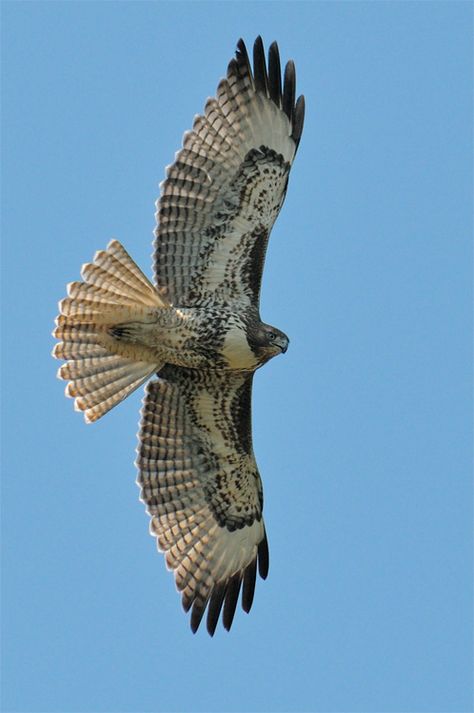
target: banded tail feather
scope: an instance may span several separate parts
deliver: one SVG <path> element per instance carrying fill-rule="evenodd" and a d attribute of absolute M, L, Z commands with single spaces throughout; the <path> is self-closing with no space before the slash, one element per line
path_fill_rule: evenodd
<path fill-rule="evenodd" d="M 157 358 L 156 352 L 146 346 L 133 344 L 116 338 L 117 332 L 114 328 L 135 320 L 143 321 L 158 308 L 169 306 L 117 240 L 111 240 L 106 249 L 96 253 L 92 263 L 85 264 L 80 272 L 84 282 L 73 282 L 68 285 L 68 296 L 59 303 L 59 314 L 53 335 L 61 341 L 53 348 L 53 356 L 68 361 L 58 369 L 58 377 L 67 381 L 66 395 L 75 399 L 75 409 L 84 412 L 85 422 L 92 422 L 97 420 L 142 384 L 163 365 Z"/>

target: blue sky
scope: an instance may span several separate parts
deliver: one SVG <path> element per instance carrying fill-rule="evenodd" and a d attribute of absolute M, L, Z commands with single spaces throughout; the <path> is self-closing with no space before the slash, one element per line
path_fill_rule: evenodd
<path fill-rule="evenodd" d="M 186 3 L 3 2 L 3 564 L 3 710 L 14 712 L 389 712 L 462 712 L 471 710 L 472 606 L 471 384 L 472 4 L 465 2 Z M 267 45 L 276 38 L 283 58 L 295 59 L 299 90 L 307 96 L 307 119 L 286 202 L 270 241 L 262 298 L 262 317 L 290 335 L 290 349 L 259 372 L 254 383 L 254 445 L 265 488 L 265 512 L 271 552 L 270 578 L 258 582 L 252 613 L 238 612 L 231 632 L 192 635 L 171 578 L 147 531 L 148 521 L 137 494 L 134 463 L 140 392 L 95 425 L 87 427 L 64 395 L 50 354 L 56 305 L 84 262 L 116 236 L 149 275 L 155 200 L 164 171 L 207 96 L 212 95 L 241 35 L 250 46 L 259 32 Z"/>

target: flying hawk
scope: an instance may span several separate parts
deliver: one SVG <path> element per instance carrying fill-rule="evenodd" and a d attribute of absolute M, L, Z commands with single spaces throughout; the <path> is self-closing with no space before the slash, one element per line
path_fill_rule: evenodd
<path fill-rule="evenodd" d="M 143 383 L 147 382 L 141 416 L 137 464 L 141 497 L 151 518 L 150 529 L 174 574 L 185 612 L 191 609 L 191 628 L 195 633 L 207 608 L 207 630 L 213 636 L 222 608 L 224 628 L 231 627 L 241 586 L 243 610 L 249 612 L 253 600 L 257 566 L 262 579 L 267 577 L 269 560 L 264 522 L 262 486 L 252 447 L 251 422 L 251 394 L 254 371 L 288 347 L 288 338 L 281 331 L 262 322 L 259 313 L 260 286 L 269 233 L 284 201 L 290 169 L 302 134 L 305 98 L 295 99 L 295 71 L 293 61 L 287 62 L 282 83 L 278 44 L 270 45 L 267 68 L 262 40 L 258 36 L 253 49 L 253 72 L 244 42 L 239 39 L 236 55 L 218 86 L 216 97 L 207 101 L 203 115 L 197 116 L 160 188 L 154 246 L 154 285 L 149 281 L 116 239 L 81 269 L 82 281 L 68 284 L 68 296 L 59 303 L 54 357 L 65 360 L 57 375 L 68 382 L 66 391 L 88 423 L 98 419 Z"/>

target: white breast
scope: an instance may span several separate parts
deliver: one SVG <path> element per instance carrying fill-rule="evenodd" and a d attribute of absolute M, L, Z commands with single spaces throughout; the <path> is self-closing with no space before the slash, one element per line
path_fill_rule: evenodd
<path fill-rule="evenodd" d="M 237 369 L 248 369 L 255 368 L 258 363 L 255 355 L 252 351 L 248 343 L 245 332 L 241 327 L 234 326 L 229 329 L 226 335 L 222 352 L 227 361 L 230 368 Z"/>

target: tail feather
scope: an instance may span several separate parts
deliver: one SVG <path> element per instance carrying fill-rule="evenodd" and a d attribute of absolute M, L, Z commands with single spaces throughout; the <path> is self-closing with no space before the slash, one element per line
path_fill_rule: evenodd
<path fill-rule="evenodd" d="M 90 301 L 75 301 L 72 305 L 66 301 L 65 309 L 69 314 L 61 313 L 56 319 L 56 324 L 58 328 L 73 328 L 79 325 L 93 325 L 96 327 L 100 325 L 108 325 L 117 324 L 129 321 L 134 321 L 142 319 L 146 321 L 148 316 L 156 309 L 135 303 L 135 306 L 104 303 L 97 303 L 92 307 Z M 64 301 L 69 298 L 66 298 L 58 304 L 62 311 Z"/>
<path fill-rule="evenodd" d="M 66 394 L 75 399 L 75 409 L 84 412 L 86 422 L 95 421 L 116 405 L 161 368 L 162 363 L 156 353 L 149 348 L 115 340 L 110 331 L 111 326 L 131 320 L 145 318 L 149 312 L 168 305 L 117 240 L 110 242 L 105 251 L 98 251 L 94 257 L 94 262 L 84 265 L 81 272 L 84 282 L 73 282 L 68 285 L 68 296 L 59 303 L 60 314 L 56 321 L 57 327 L 53 333 L 60 341 L 53 350 L 53 357 L 68 360 L 58 371 L 58 377 L 67 381 Z"/>
<path fill-rule="evenodd" d="M 60 315 L 57 319 L 58 325 L 54 331 L 53 336 L 64 341 L 65 343 L 72 342 L 72 343 L 76 342 L 80 344 L 100 344 L 98 331 L 95 324 L 76 322 L 65 322 Z"/>
<path fill-rule="evenodd" d="M 97 301 L 112 304 L 131 305 L 135 304 L 135 299 L 117 291 L 114 288 L 106 289 L 90 284 L 76 281 L 68 284 L 67 288 L 69 297 L 79 301 L 85 300 L 90 301 Z"/>
<path fill-rule="evenodd" d="M 142 273 L 119 242 L 115 240 L 110 242 L 106 250 L 96 252 L 93 263 L 88 263 L 83 266 L 81 274 L 86 283 L 97 286 L 116 295 L 116 300 L 120 304 L 120 296 L 132 297 L 135 303 L 153 307 L 162 307 L 166 305 L 154 287 Z"/>
<path fill-rule="evenodd" d="M 80 315 L 83 315 L 91 317 L 94 315 L 99 314 L 105 310 L 112 311 L 118 306 L 114 301 L 107 301 L 105 298 L 97 299 L 92 294 L 90 298 L 81 298 L 67 297 L 60 301 L 59 306 L 61 315 L 68 317 L 76 317 Z"/>
<path fill-rule="evenodd" d="M 73 360 L 79 364 L 86 358 L 93 357 L 108 356 L 109 352 L 103 347 L 97 344 L 93 344 L 73 342 L 59 342 L 53 347 L 52 356 L 58 359 Z M 59 372 L 57 377 L 62 378 Z"/>
<path fill-rule="evenodd" d="M 132 382 L 109 397 L 88 408 L 84 407 L 83 401 L 80 397 L 75 399 L 75 409 L 78 411 L 83 411 L 86 423 L 93 423 L 104 415 L 115 406 L 123 400 L 146 381 L 151 375 L 149 372 L 144 377 Z"/>
<path fill-rule="evenodd" d="M 137 388 L 154 372 L 154 367 L 150 374 L 150 364 L 146 362 L 132 362 L 128 360 L 121 360 L 120 366 L 116 368 L 98 375 L 79 378 L 69 382 L 66 388 L 66 394 L 75 399 L 75 410 L 84 411 L 86 422 L 92 422 L 98 419 Z"/>
<path fill-rule="evenodd" d="M 72 361 L 62 365 L 58 371 L 58 377 L 65 380 L 69 380 L 82 379 L 86 377 L 90 377 L 108 372 L 117 369 L 123 363 L 123 358 L 119 356 L 106 353 L 105 356 L 87 356 L 84 358 Z"/>
<path fill-rule="evenodd" d="M 132 366 L 120 360 L 114 368 L 100 373 L 87 376 L 77 377 L 68 383 L 66 390 L 68 395 L 74 398 L 81 397 L 87 409 L 99 400 L 109 397 L 116 392 L 121 390 L 125 386 L 133 381 L 137 380 L 142 375 L 149 372 L 149 364 L 146 362 L 134 362 Z"/>
<path fill-rule="evenodd" d="M 106 285 L 107 291 L 115 293 L 117 299 L 121 294 L 125 294 L 128 298 L 132 297 L 136 303 L 153 306 L 157 306 L 155 301 L 153 301 L 125 279 L 116 276 L 111 268 L 110 271 L 98 266 L 97 264 L 88 263 L 82 268 L 81 275 L 84 280 L 99 287 Z"/>
<path fill-rule="evenodd" d="M 142 298 L 148 297 L 148 300 L 142 303 L 152 306 L 166 306 L 166 303 L 161 299 L 156 290 L 146 277 L 132 260 L 121 244 L 118 241 L 114 240 L 110 242 L 106 251 L 98 251 L 95 256 L 94 263 L 111 274 L 122 280 L 126 279 L 126 282 L 139 293 Z"/>

